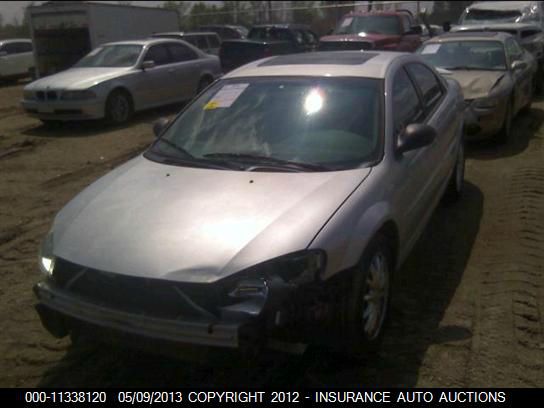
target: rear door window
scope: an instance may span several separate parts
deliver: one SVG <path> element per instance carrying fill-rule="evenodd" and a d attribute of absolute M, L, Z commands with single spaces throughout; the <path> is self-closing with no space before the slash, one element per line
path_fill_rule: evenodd
<path fill-rule="evenodd" d="M 20 42 L 15 44 L 17 44 L 17 49 L 18 53 L 32 52 L 32 44 L 27 42 Z"/>
<path fill-rule="evenodd" d="M 426 113 L 430 113 L 437 106 L 441 99 L 443 94 L 443 90 L 437 78 L 431 70 L 421 64 L 408 64 L 407 68 L 421 92 L 425 106 Z"/>
<path fill-rule="evenodd" d="M 146 55 L 145 59 L 146 61 L 150 60 L 154 62 L 156 66 L 164 65 L 173 62 L 171 58 L 166 45 L 164 44 L 160 44 L 151 46 Z"/>
<path fill-rule="evenodd" d="M 176 44 L 172 43 L 168 44 L 168 48 L 172 57 L 173 62 L 181 62 L 193 60 L 198 59 L 198 54 L 187 46 L 180 44 Z"/>

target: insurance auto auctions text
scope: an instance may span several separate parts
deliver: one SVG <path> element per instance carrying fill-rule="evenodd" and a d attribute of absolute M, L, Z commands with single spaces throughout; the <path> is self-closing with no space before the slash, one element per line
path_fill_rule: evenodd
<path fill-rule="evenodd" d="M 236 392 L 230 391 L 223 392 L 213 391 L 195 391 L 187 393 L 187 402 L 213 402 L 224 403 L 251 402 L 255 403 L 284 402 L 314 402 L 343 403 L 347 402 L 358 403 L 429 403 L 434 402 L 443 403 L 476 403 L 480 402 L 484 403 L 495 402 L 502 403 L 507 401 L 507 394 L 502 391 L 446 391 L 435 390 L 431 391 L 336 391 L 290 392 L 240 391 Z"/>

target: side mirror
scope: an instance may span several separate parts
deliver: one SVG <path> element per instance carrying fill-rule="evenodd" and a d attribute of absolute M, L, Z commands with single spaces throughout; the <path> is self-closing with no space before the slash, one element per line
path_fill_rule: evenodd
<path fill-rule="evenodd" d="M 326 32 L 327 37 L 328 35 L 332 35 L 334 31 L 334 29 L 332 28 L 330 29 Z"/>
<path fill-rule="evenodd" d="M 451 28 L 451 23 L 448 21 L 445 22 L 444 21 L 442 25 L 444 32 L 449 32 Z"/>
<path fill-rule="evenodd" d="M 166 118 L 159 118 L 153 125 L 153 131 L 156 138 L 158 138 L 163 132 L 170 122 L 170 120 Z"/>
<path fill-rule="evenodd" d="M 431 126 L 424 124 L 409 124 L 399 136 L 397 146 L 397 151 L 400 155 L 408 151 L 418 149 L 431 144 L 436 139 L 436 130 Z"/>
<path fill-rule="evenodd" d="M 511 67 L 512 71 L 521 70 L 526 68 L 527 67 L 527 63 L 525 61 L 517 60 L 511 64 Z"/>
<path fill-rule="evenodd" d="M 0 51 L 0 57 L 3 57 L 8 55 L 9 54 L 5 51 Z"/>
<path fill-rule="evenodd" d="M 143 62 L 141 66 L 142 70 L 146 71 L 144 70 L 150 69 L 155 67 L 155 65 L 154 61 L 150 60 L 147 60 Z"/>
<path fill-rule="evenodd" d="M 405 34 L 412 34 L 421 35 L 423 31 L 421 26 L 417 25 L 413 26 L 411 26 L 409 31 Z"/>

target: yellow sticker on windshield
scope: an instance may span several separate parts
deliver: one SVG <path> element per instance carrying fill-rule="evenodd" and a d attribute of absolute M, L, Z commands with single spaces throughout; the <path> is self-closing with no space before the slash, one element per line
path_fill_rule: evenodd
<path fill-rule="evenodd" d="M 219 107 L 219 103 L 217 101 L 211 100 L 205 105 L 203 109 L 206 110 L 211 110 L 215 109 Z"/>
<path fill-rule="evenodd" d="M 231 84 L 223 86 L 203 108 L 205 110 L 210 110 L 220 108 L 229 108 L 233 104 L 249 85 L 248 83 L 241 83 L 239 84 Z"/>

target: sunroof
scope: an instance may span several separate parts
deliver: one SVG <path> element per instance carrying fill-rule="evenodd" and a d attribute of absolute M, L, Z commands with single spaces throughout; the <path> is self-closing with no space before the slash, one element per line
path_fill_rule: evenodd
<path fill-rule="evenodd" d="M 325 64 L 344 65 L 359 65 L 363 64 L 372 58 L 378 55 L 378 53 L 366 52 L 353 52 L 334 51 L 330 52 L 318 52 L 284 55 L 275 57 L 258 65 L 259 66 L 299 65 Z"/>

